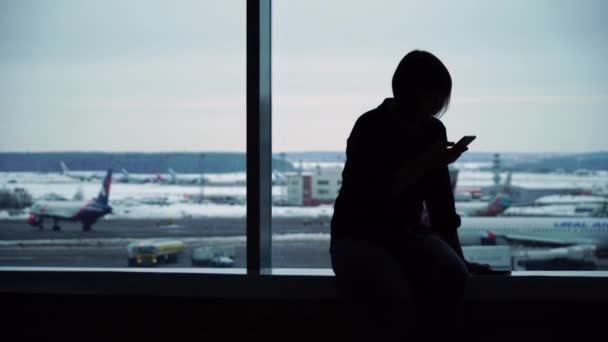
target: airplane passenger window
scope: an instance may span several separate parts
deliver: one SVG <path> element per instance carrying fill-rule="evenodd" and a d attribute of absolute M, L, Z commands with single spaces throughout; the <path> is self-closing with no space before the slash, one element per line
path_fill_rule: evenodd
<path fill-rule="evenodd" d="M 604 19 L 608 4 L 602 0 L 570 1 L 452 1 L 446 0 L 361 2 L 308 0 L 273 2 L 273 152 L 293 166 L 294 170 L 278 173 L 285 179 L 300 180 L 282 184 L 275 194 L 273 212 L 273 267 L 329 268 L 330 264 L 328 249 L 334 200 L 313 191 L 319 178 L 330 179 L 331 194 L 338 194 L 345 157 L 346 141 L 357 118 L 363 113 L 379 106 L 385 98 L 391 97 L 391 78 L 400 59 L 411 50 L 420 49 L 433 53 L 447 66 L 453 81 L 450 107 L 441 119 L 446 126 L 449 140 L 456 142 L 464 135 L 478 136 L 460 159 L 449 166 L 457 212 L 463 217 L 459 235 L 467 257 L 501 268 L 520 270 L 608 270 L 608 211 L 608 159 L 605 130 L 608 125 L 608 70 L 607 25 Z M 596 249 L 594 253 L 577 253 L 580 246 Z M 389 176 L 378 172 L 379 179 Z"/>
<path fill-rule="evenodd" d="M 11 1 L 0 4 L 0 205 L 0 267 L 56 266 L 61 267 L 245 267 L 246 112 L 246 10 L 244 1 L 189 0 L 176 2 L 135 0 L 77 1 Z M 283 160 L 275 163 L 283 171 Z"/>

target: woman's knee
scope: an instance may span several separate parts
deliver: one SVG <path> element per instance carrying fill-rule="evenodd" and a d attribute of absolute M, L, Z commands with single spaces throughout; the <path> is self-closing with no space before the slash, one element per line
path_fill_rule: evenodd
<path fill-rule="evenodd" d="M 443 282 L 458 293 L 464 294 L 466 288 L 470 278 L 470 274 L 463 262 L 462 265 L 454 266 L 448 269 L 445 269 L 442 276 Z"/>
<path fill-rule="evenodd" d="M 332 254 L 332 267 L 336 276 L 338 290 L 347 296 L 368 297 L 381 297 L 400 298 L 409 296 L 408 287 L 402 269 L 397 259 L 390 255 L 386 249 L 376 243 L 360 240 L 345 239 L 335 244 Z"/>
<path fill-rule="evenodd" d="M 448 287 L 459 293 L 463 293 L 466 287 L 470 277 L 465 261 L 455 253 L 452 248 L 443 241 L 437 237 L 429 237 L 426 242 L 427 248 L 427 253 L 431 254 L 430 259 L 432 259 L 431 266 L 433 277 L 438 284 L 443 287 Z"/>

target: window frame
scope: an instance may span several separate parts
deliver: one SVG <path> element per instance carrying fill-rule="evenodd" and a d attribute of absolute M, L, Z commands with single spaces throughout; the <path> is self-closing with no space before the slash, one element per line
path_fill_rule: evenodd
<path fill-rule="evenodd" d="M 293 298 L 298 296 L 317 298 L 326 297 L 335 298 L 332 269 L 312 270 L 286 270 L 272 269 L 271 260 L 272 243 L 271 238 L 271 177 L 272 145 L 271 141 L 272 105 L 271 82 L 271 0 L 247 0 L 247 149 L 247 224 L 246 228 L 247 268 L 224 271 L 216 269 L 157 269 L 153 270 L 72 268 L 24 267 L 0 267 L 0 293 L 113 295 L 117 294 L 144 295 L 193 296 L 213 298 L 249 298 L 272 297 Z M 608 292 L 604 291 L 608 278 L 608 271 L 598 271 L 542 272 L 514 272 L 512 277 L 476 277 L 472 279 L 473 288 L 470 292 L 473 300 L 508 299 L 519 297 L 569 300 L 608 300 Z M 310 285 L 319 290 L 310 292 Z M 291 285 L 285 293 L 285 284 Z M 146 286 L 133 286 L 135 282 Z"/>
<path fill-rule="evenodd" d="M 271 257 L 272 243 L 271 239 L 272 171 L 272 135 L 271 52 L 271 21 L 272 17 L 271 0 L 247 0 L 247 73 L 247 145 L 246 149 L 247 161 L 247 224 L 246 228 L 247 270 L 248 275 L 268 274 L 272 270 Z"/>

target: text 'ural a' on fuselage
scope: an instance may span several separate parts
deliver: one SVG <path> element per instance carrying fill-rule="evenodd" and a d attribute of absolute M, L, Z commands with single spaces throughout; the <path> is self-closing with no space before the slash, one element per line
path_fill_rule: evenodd
<path fill-rule="evenodd" d="M 29 224 L 44 230 L 44 220 L 48 218 L 53 220 L 53 225 L 52 229 L 58 231 L 61 229 L 58 223 L 61 221 L 77 221 L 81 222 L 83 231 L 90 231 L 93 224 L 100 218 L 107 214 L 112 212 L 112 208 L 108 205 L 112 178 L 112 169 L 109 169 L 102 182 L 102 186 L 97 197 L 87 201 L 43 201 L 35 203 L 32 207 L 28 221 Z"/>

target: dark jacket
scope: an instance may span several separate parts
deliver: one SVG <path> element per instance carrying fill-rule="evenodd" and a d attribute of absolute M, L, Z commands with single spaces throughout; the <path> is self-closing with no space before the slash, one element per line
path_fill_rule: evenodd
<path fill-rule="evenodd" d="M 432 229 L 437 232 L 455 230 L 460 226 L 460 217 L 456 214 L 452 189 L 447 165 L 438 167 L 424 175 L 412 186 L 399 196 L 398 200 L 391 201 L 388 194 L 391 189 L 393 174 L 403 164 L 416 158 L 430 145 L 439 141 L 447 141 L 445 126 L 438 119 L 433 118 L 418 126 L 404 125 L 390 109 L 393 99 L 386 99 L 380 106 L 360 116 L 353 128 L 347 142 L 346 162 L 342 175 L 342 186 L 335 203 L 331 226 L 331 247 L 338 239 L 346 237 L 376 241 L 387 245 L 405 229 L 421 226 L 420 220 L 424 202 L 428 210 Z"/>

